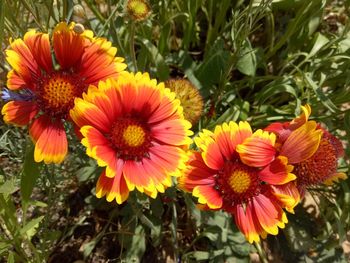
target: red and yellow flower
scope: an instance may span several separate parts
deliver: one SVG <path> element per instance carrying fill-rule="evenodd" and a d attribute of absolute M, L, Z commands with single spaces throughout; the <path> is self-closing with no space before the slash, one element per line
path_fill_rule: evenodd
<path fill-rule="evenodd" d="M 118 77 L 120 72 L 126 68 L 122 58 L 115 57 L 117 50 L 107 39 L 93 37 L 92 31 L 85 30 L 80 26 L 73 23 L 67 24 L 63 22 L 57 25 L 53 31 L 51 44 L 49 34 L 36 32 L 34 29 L 26 33 L 23 39 L 16 39 L 10 43 L 10 49 L 5 51 L 7 61 L 13 69 L 7 74 L 7 86 L 9 90 L 19 92 L 20 96 L 10 96 L 9 101 L 2 109 L 5 122 L 20 126 L 29 125 L 29 132 L 35 144 L 34 159 L 38 162 L 43 161 L 47 163 L 58 163 L 62 162 L 67 153 L 68 145 L 64 125 L 64 121 L 69 119 L 69 110 L 74 106 L 74 98 L 80 97 L 90 84 L 95 84 L 99 81 L 112 77 Z"/>
<path fill-rule="evenodd" d="M 165 88 L 163 83 L 157 84 L 156 80 L 151 80 L 148 74 L 135 74 L 125 72 L 116 80 L 110 79 L 105 82 L 99 82 L 98 88 L 94 86 L 90 86 L 87 93 L 81 98 L 75 99 L 75 106 L 71 111 L 71 117 L 79 127 L 83 136 L 82 143 L 87 149 L 87 154 L 97 160 L 98 166 L 107 167 L 98 180 L 96 191 L 97 197 L 102 197 L 106 195 L 108 201 L 116 200 L 120 204 L 128 197 L 129 191 L 136 189 L 155 198 L 158 192 L 164 192 L 165 188 L 171 185 L 171 176 L 179 176 L 179 168 L 183 169 L 188 156 L 184 149 L 193 141 L 188 137 L 193 134 L 190 130 L 191 124 L 184 119 L 180 102 L 170 90 Z"/>
<path fill-rule="evenodd" d="M 245 122 L 236 123 L 232 122 L 216 126 L 214 133 L 204 129 L 194 141 L 202 153 L 194 152 L 183 175 L 179 178 L 179 186 L 186 191 L 192 192 L 193 196 L 198 197 L 198 202 L 208 209 L 222 209 L 232 214 L 238 227 L 250 243 L 257 242 L 268 234 L 276 235 L 279 228 L 283 228 L 287 222 L 283 207 L 292 212 L 294 207 L 299 201 L 298 191 L 293 183 L 295 176 L 292 172 L 294 166 L 288 165 L 286 157 L 276 155 L 275 142 L 276 138 L 275 134 L 260 130 L 253 133 L 249 123 Z"/>
<path fill-rule="evenodd" d="M 270 125 L 265 130 L 273 132 L 277 135 L 277 141 L 279 145 L 279 150 L 280 154 L 288 158 L 288 162 L 294 165 L 294 169 L 293 173 L 297 176 L 296 182 L 299 190 L 303 193 L 305 189 L 309 186 L 323 183 L 329 185 L 341 179 L 347 179 L 346 174 L 337 172 L 337 167 L 338 159 L 343 156 L 344 152 L 341 142 L 318 124 L 314 121 L 308 121 L 311 112 L 311 108 L 308 104 L 302 107 L 302 114 L 290 122 L 276 123 Z"/>

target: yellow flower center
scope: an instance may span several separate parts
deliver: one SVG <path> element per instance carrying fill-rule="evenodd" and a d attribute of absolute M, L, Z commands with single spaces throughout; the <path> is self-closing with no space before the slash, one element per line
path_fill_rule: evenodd
<path fill-rule="evenodd" d="M 243 193 L 248 190 L 249 187 L 251 183 L 250 174 L 247 172 L 243 170 L 235 170 L 230 177 L 229 176 L 228 182 L 230 186 L 235 193 Z"/>
<path fill-rule="evenodd" d="M 250 167 L 244 164 L 238 159 L 233 159 L 235 160 L 226 162 L 223 168 L 215 177 L 215 188 L 220 194 L 224 202 L 224 207 L 231 207 L 236 204 L 241 204 L 247 202 L 252 197 L 257 195 L 261 192 L 263 185 L 259 178 L 259 169 L 254 167 Z"/>
<path fill-rule="evenodd" d="M 137 125 L 130 125 L 126 127 L 123 132 L 123 138 L 126 144 L 131 147 L 137 147 L 142 145 L 145 141 L 145 135 L 146 135 L 142 127 L 141 127 Z"/>
<path fill-rule="evenodd" d="M 47 83 L 44 84 L 42 98 L 50 108 L 59 108 L 64 107 L 71 103 L 74 99 L 75 95 L 75 87 L 66 79 L 62 77 L 58 76 L 55 77 L 50 79 L 49 79 Z"/>
<path fill-rule="evenodd" d="M 149 157 L 149 147 L 151 147 L 151 138 L 149 130 L 146 124 L 139 120 L 128 117 L 118 119 L 112 126 L 111 132 L 109 136 L 112 145 L 116 150 L 118 158 L 121 158 L 125 160 L 140 160 L 145 157 Z"/>

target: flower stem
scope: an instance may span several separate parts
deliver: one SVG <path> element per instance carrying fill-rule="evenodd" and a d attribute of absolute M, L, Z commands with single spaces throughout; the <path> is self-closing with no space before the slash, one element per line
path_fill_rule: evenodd
<path fill-rule="evenodd" d="M 257 250 L 258 253 L 261 261 L 263 263 L 268 263 L 268 259 L 267 259 L 266 255 L 261 246 L 261 243 L 259 242 L 254 242 L 254 245 Z"/>
<path fill-rule="evenodd" d="M 132 20 L 131 24 L 130 37 L 130 53 L 132 60 L 134 68 L 134 72 L 136 72 L 138 71 L 137 66 L 135 50 L 135 24 Z"/>

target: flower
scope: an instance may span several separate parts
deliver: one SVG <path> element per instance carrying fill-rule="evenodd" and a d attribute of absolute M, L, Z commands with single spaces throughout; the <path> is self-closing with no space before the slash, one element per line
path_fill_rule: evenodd
<path fill-rule="evenodd" d="M 107 201 L 116 200 L 119 205 L 126 199 L 130 191 L 136 189 L 155 198 L 158 192 L 164 192 L 165 188 L 171 185 L 171 176 L 179 176 L 179 169 L 183 168 L 188 157 L 183 148 L 188 146 L 193 141 L 188 137 L 193 134 L 190 130 L 191 124 L 184 119 L 180 102 L 170 90 L 165 88 L 163 83 L 157 84 L 156 80 L 150 80 L 148 73 L 136 74 L 124 72 L 117 80 L 110 79 L 105 82 L 99 82 L 98 88 L 94 86 L 90 86 L 87 93 L 81 98 L 75 99 L 75 106 L 71 111 L 71 117 L 79 127 L 83 136 L 82 143 L 87 149 L 87 155 L 97 160 L 98 165 L 106 168 L 97 183 L 96 194 L 99 198 L 106 195 Z"/>
<path fill-rule="evenodd" d="M 169 88 L 171 91 L 175 92 L 177 98 L 179 99 L 184 110 L 184 117 L 193 124 L 197 123 L 203 111 L 203 99 L 198 90 L 192 83 L 185 79 L 171 79 L 165 82 L 165 87 Z"/>
<path fill-rule="evenodd" d="M 277 135 L 277 141 L 280 146 L 279 148 L 280 154 L 288 158 L 288 162 L 294 165 L 294 169 L 293 173 L 297 176 L 296 182 L 299 190 L 302 194 L 307 187 L 323 183 L 329 185 L 341 179 L 347 179 L 346 174 L 337 172 L 337 166 L 338 160 L 344 153 L 343 147 L 340 141 L 317 123 L 313 121 L 308 120 L 311 113 L 311 108 L 309 105 L 301 106 L 302 111 L 301 115 L 290 122 L 279 123 L 279 122 L 269 125 L 265 130 L 273 132 Z"/>
<path fill-rule="evenodd" d="M 150 15 L 151 11 L 150 5 L 149 4 L 147 0 L 128 0 L 126 6 L 127 12 L 132 19 L 136 21 L 140 21 L 144 20 Z"/>
<path fill-rule="evenodd" d="M 292 182 L 296 177 L 292 172 L 293 166 L 287 164 L 287 159 L 282 156 L 276 156 L 275 142 L 276 136 L 272 133 L 260 130 L 253 132 L 248 122 L 231 122 L 216 126 L 214 133 L 204 129 L 194 141 L 201 152 L 194 152 L 183 174 L 179 179 L 179 187 L 192 193 L 193 196 L 198 197 L 198 202 L 213 210 L 222 209 L 232 214 L 239 229 L 245 236 L 249 242 L 257 242 L 268 234 L 276 235 L 279 228 L 283 228 L 287 222 L 283 207 L 292 212 L 294 207 L 299 201 L 297 189 Z"/>
<path fill-rule="evenodd" d="M 35 144 L 34 158 L 36 162 L 55 163 L 62 162 L 67 153 L 68 145 L 65 129 L 63 125 L 65 121 L 69 120 L 69 111 L 73 106 L 75 97 L 79 97 L 87 89 L 88 85 L 96 83 L 109 77 L 118 77 L 120 72 L 124 70 L 126 65 L 122 63 L 123 59 L 115 56 L 117 49 L 111 46 L 110 42 L 102 38 L 94 38 L 92 31 L 84 30 L 77 32 L 76 28 L 80 26 L 73 23 L 68 25 L 63 22 L 57 25 L 52 34 L 52 53 L 49 35 L 31 30 L 26 33 L 23 39 L 16 39 L 10 43 L 10 49 L 6 50 L 6 59 L 13 69 L 7 74 L 7 86 L 12 92 L 2 95 L 7 99 L 12 99 L 2 107 L 3 121 L 19 126 L 29 125 L 29 133 Z M 22 95 L 14 96 L 12 91 L 18 91 Z M 23 99 L 25 94 L 31 94 Z"/>

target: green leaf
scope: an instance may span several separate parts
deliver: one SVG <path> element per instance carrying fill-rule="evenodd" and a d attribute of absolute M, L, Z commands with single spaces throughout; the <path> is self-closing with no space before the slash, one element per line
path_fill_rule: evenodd
<path fill-rule="evenodd" d="M 18 190 L 18 187 L 16 185 L 15 180 L 9 180 L 7 181 L 0 186 L 0 194 L 3 194 L 6 198 L 9 194 L 10 195 Z"/>
<path fill-rule="evenodd" d="M 6 242 L 0 242 L 0 255 L 4 254 L 5 252 L 9 252 L 8 251 L 11 246 L 12 245 Z"/>
<path fill-rule="evenodd" d="M 291 95 L 296 99 L 298 99 L 298 95 L 296 91 L 295 87 L 292 86 L 288 84 L 282 83 L 278 83 L 272 82 L 274 83 L 271 83 L 265 87 L 258 93 L 256 98 L 257 102 L 261 105 L 262 104 L 267 100 L 272 97 L 275 98 L 277 94 L 282 93 L 287 93 Z"/>
<path fill-rule="evenodd" d="M 201 83 L 208 87 L 214 84 L 218 84 L 223 74 L 227 69 L 229 59 L 231 55 L 229 51 L 225 50 L 225 44 L 222 39 L 218 39 L 211 48 L 208 53 L 203 62 L 197 70 L 196 74 Z"/>
<path fill-rule="evenodd" d="M 15 258 L 13 252 L 9 252 L 8 258 L 7 259 L 7 263 L 15 263 Z"/>
<path fill-rule="evenodd" d="M 25 211 L 30 199 L 31 194 L 37 179 L 40 173 L 39 167 L 40 165 L 36 162 L 34 160 L 34 146 L 30 141 L 27 146 L 25 158 L 21 177 L 21 185 L 20 183 L 22 202 L 24 212 Z"/>
<path fill-rule="evenodd" d="M 148 51 L 150 56 L 154 63 L 157 70 L 156 73 L 160 81 L 163 81 L 169 78 L 170 72 L 169 67 L 166 63 L 163 57 L 160 53 L 156 46 L 152 44 L 150 40 L 137 36 L 136 38 Z"/>
<path fill-rule="evenodd" d="M 143 255 L 146 250 L 145 234 L 144 229 L 141 225 L 136 226 L 133 236 L 129 236 L 129 241 L 127 247 L 127 251 L 125 256 L 127 260 L 131 260 L 131 262 L 139 262 Z"/>
<path fill-rule="evenodd" d="M 41 216 L 34 219 L 33 219 L 29 222 L 20 230 L 20 234 L 23 236 L 26 236 L 29 240 L 35 235 L 37 230 L 36 230 L 40 223 L 44 217 L 45 216 Z"/>
<path fill-rule="evenodd" d="M 322 104 L 328 108 L 331 112 L 339 112 L 339 110 L 335 104 L 330 100 L 324 92 L 319 85 L 316 84 L 308 74 L 304 74 L 305 79 L 307 83 L 313 90 L 318 99 L 320 100 Z M 324 80 L 327 77 L 323 74 L 321 74 L 321 83 L 323 82 L 322 79 Z"/>
<path fill-rule="evenodd" d="M 210 252 L 204 251 L 193 251 L 188 253 L 184 255 L 184 259 L 185 258 L 193 259 L 198 261 L 203 260 L 208 260 L 213 259 L 223 254 L 224 253 L 224 249 L 220 249 L 218 250 L 211 250 Z"/>
<path fill-rule="evenodd" d="M 229 226 L 228 237 L 228 242 L 226 242 L 230 245 L 225 247 L 225 254 L 228 254 L 230 249 L 232 252 L 229 254 L 235 254 L 241 257 L 245 257 L 249 256 L 251 248 L 251 244 L 249 244 L 244 236 L 239 230 L 233 231 L 234 229 L 232 225 Z"/>
<path fill-rule="evenodd" d="M 83 244 L 82 248 L 83 250 L 83 254 L 84 258 L 87 258 L 92 252 L 98 242 L 99 242 L 100 238 L 94 238 L 94 239 L 87 243 Z"/>
<path fill-rule="evenodd" d="M 306 252 L 311 248 L 315 246 L 315 242 L 314 241 L 308 232 L 303 228 L 292 221 L 290 221 L 286 226 L 284 230 L 287 240 L 289 243 L 289 247 L 295 252 Z"/>
<path fill-rule="evenodd" d="M 6 13 L 4 9 L 5 9 L 5 2 L 4 0 L 0 2 L 0 43 L 3 43 L 5 29 L 4 24 L 5 26 L 5 15 Z"/>
<path fill-rule="evenodd" d="M 255 76 L 256 71 L 257 67 L 257 60 L 256 56 L 255 51 L 248 40 L 246 40 L 243 44 L 243 45 L 240 51 L 240 56 L 237 62 L 236 66 L 239 71 L 244 74 L 248 76 Z"/>
<path fill-rule="evenodd" d="M 347 111 L 344 116 L 344 127 L 348 136 L 350 136 L 350 111 Z"/>
<path fill-rule="evenodd" d="M 92 163 L 88 163 L 91 165 L 84 167 L 80 168 L 76 173 L 77 178 L 80 183 L 89 181 L 95 179 L 97 174 L 98 174 L 99 169 L 98 168 L 95 164 L 94 162 Z"/>
<path fill-rule="evenodd" d="M 320 33 L 316 33 L 314 39 L 314 44 L 310 52 L 309 53 L 308 57 L 314 56 L 317 52 L 329 42 L 329 39 L 327 37 Z"/>

